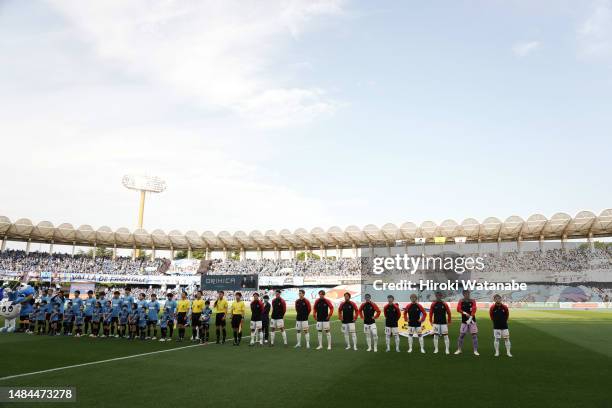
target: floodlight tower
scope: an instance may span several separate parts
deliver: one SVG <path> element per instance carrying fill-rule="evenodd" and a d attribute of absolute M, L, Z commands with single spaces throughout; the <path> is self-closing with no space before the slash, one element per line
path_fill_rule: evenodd
<path fill-rule="evenodd" d="M 123 175 L 122 182 L 123 186 L 131 190 L 135 190 L 140 192 L 140 199 L 138 217 L 138 227 L 140 230 L 143 226 L 144 209 L 146 193 L 148 192 L 153 193 L 162 193 L 166 188 L 166 182 L 160 178 L 155 176 L 137 175 Z M 136 256 L 139 256 L 139 250 L 136 250 Z"/>

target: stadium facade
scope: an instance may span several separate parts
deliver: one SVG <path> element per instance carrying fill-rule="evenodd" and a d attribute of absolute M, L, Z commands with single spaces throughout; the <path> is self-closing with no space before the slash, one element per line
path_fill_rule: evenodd
<path fill-rule="evenodd" d="M 7 241 L 25 241 L 27 253 L 31 243 L 43 243 L 51 245 L 50 253 L 54 244 L 93 247 L 102 246 L 115 249 L 120 248 L 135 250 L 148 249 L 155 258 L 155 250 L 185 251 L 204 250 L 207 259 L 213 251 L 240 251 L 242 258 L 246 251 L 257 251 L 262 258 L 264 251 L 274 251 L 275 257 L 280 258 L 280 251 L 290 251 L 294 258 L 297 250 L 320 250 L 325 257 L 328 249 L 334 249 L 342 256 L 342 250 L 352 250 L 352 256 L 356 257 L 358 248 L 391 247 L 444 242 L 464 243 L 517 242 L 519 246 L 522 241 L 543 241 L 554 240 L 564 242 L 569 239 L 585 239 L 592 243 L 594 238 L 612 236 L 612 209 L 607 209 L 597 215 L 589 211 L 581 211 L 573 217 L 565 213 L 557 213 L 548 218 L 540 214 L 531 215 L 525 220 L 518 216 L 510 216 L 504 221 L 491 216 L 480 222 L 470 217 L 459 223 L 449 218 L 438 225 L 430 220 L 417 225 L 409 221 L 399 226 L 389 223 L 379 227 L 370 224 L 362 228 L 351 226 L 344 229 L 335 226 L 325 230 L 318 227 L 308 231 L 302 228 L 292 231 L 284 229 L 279 232 L 270 229 L 264 233 L 257 231 L 250 232 L 238 231 L 233 234 L 223 231 L 216 234 L 210 231 L 199 233 L 195 231 L 181 232 L 175 229 L 167 233 L 158 229 L 149 232 L 143 229 L 130 230 L 124 227 L 114 230 L 106 226 L 95 229 L 89 225 L 82 225 L 77 228 L 66 222 L 56 227 L 50 221 L 42 221 L 35 225 L 27 217 L 12 222 L 8 217 L 0 216 L 0 229 L 1 249 L 5 250 Z"/>

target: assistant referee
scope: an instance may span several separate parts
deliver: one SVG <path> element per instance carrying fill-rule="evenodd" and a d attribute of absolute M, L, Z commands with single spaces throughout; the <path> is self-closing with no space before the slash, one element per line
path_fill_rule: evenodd
<path fill-rule="evenodd" d="M 192 301 L 191 306 L 191 317 L 192 337 L 192 341 L 196 341 L 201 335 L 201 329 L 200 318 L 202 311 L 204 307 L 204 300 L 202 299 L 203 293 L 201 290 L 198 290 L 196 294 L 196 298 Z"/>
<path fill-rule="evenodd" d="M 185 334 L 185 325 L 187 321 L 187 314 L 190 308 L 190 302 L 187 297 L 187 293 L 182 291 L 181 295 L 181 299 L 177 303 L 177 322 L 179 337 L 178 342 L 183 341 Z"/>
<path fill-rule="evenodd" d="M 231 319 L 231 324 L 233 332 L 234 341 L 233 346 L 239 346 L 241 341 L 242 335 L 242 323 L 244 318 L 245 312 L 245 305 L 242 299 L 242 294 L 239 292 L 235 292 L 235 299 L 232 304 L 230 309 Z"/>
<path fill-rule="evenodd" d="M 213 307 L 213 311 L 215 314 L 216 338 L 216 343 L 219 344 L 220 343 L 221 333 L 222 335 L 222 343 L 225 343 L 226 337 L 226 324 L 225 319 L 228 309 L 228 303 L 224 296 L 224 291 L 218 291 L 218 295 L 217 299 L 214 303 Z"/>

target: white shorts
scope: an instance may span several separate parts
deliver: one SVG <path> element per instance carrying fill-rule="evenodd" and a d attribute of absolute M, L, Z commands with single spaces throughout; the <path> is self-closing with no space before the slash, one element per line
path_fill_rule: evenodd
<path fill-rule="evenodd" d="M 328 321 L 325 321 L 321 322 L 317 322 L 316 325 L 316 329 L 319 331 L 325 330 L 328 331 L 330 330 L 330 322 Z"/>
<path fill-rule="evenodd" d="M 502 338 L 507 339 L 505 338 L 509 338 L 509 330 L 507 329 L 495 329 L 493 330 L 494 334 L 494 338 L 498 339 Z"/>
<path fill-rule="evenodd" d="M 396 335 L 399 333 L 398 328 L 399 327 L 385 327 L 385 335 Z"/>
<path fill-rule="evenodd" d="M 250 328 L 251 330 L 260 329 L 262 328 L 262 321 L 250 321 Z"/>
<path fill-rule="evenodd" d="M 415 327 L 409 326 L 408 329 L 408 333 L 410 336 L 417 337 L 419 336 L 421 327 Z"/>
<path fill-rule="evenodd" d="M 377 327 L 375 323 L 371 324 L 364 324 L 364 333 L 369 333 L 376 337 L 377 333 Z"/>
<path fill-rule="evenodd" d="M 283 329 L 284 327 L 284 320 L 282 319 L 272 319 L 271 322 L 270 327 L 272 328 L 279 329 Z"/>
<path fill-rule="evenodd" d="M 309 326 L 309 322 L 307 320 L 305 321 L 296 321 L 296 330 L 301 331 L 308 331 Z"/>
<path fill-rule="evenodd" d="M 355 323 L 346 323 L 348 324 L 343 323 L 341 329 L 343 333 L 346 333 L 347 331 L 350 333 L 355 333 Z"/>
<path fill-rule="evenodd" d="M 448 334 L 448 325 L 446 324 L 433 324 L 433 330 L 434 334 L 439 335 L 444 335 Z"/>

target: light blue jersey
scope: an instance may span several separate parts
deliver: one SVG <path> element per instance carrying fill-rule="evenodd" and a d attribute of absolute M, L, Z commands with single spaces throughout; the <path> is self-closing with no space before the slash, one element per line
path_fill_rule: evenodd
<path fill-rule="evenodd" d="M 41 301 L 45 301 L 47 303 L 43 306 L 41 306 L 43 309 L 45 313 L 50 313 L 52 312 L 52 308 L 51 301 L 52 296 L 46 295 L 41 298 Z"/>
<path fill-rule="evenodd" d="M 95 322 L 100 322 L 102 313 L 102 309 L 98 307 L 94 307 L 92 311 L 92 321 Z"/>
<path fill-rule="evenodd" d="M 138 310 L 142 309 L 146 309 L 147 307 L 148 302 L 144 299 L 142 299 L 137 301 L 137 306 Z"/>
<path fill-rule="evenodd" d="M 88 297 L 84 302 L 85 307 L 84 311 L 84 315 L 90 317 L 92 316 L 93 310 L 97 301 L 94 296 L 90 298 Z"/>
<path fill-rule="evenodd" d="M 61 297 L 57 296 L 52 297 L 51 302 L 51 310 L 54 310 L 54 306 L 57 305 L 59 309 L 58 310 L 60 314 L 63 314 L 64 312 L 64 308 L 65 298 Z"/>
<path fill-rule="evenodd" d="M 33 309 L 33 298 L 35 294 L 34 288 L 28 285 L 21 289 L 17 291 L 15 299 L 14 304 L 20 303 L 21 307 L 20 316 L 25 317 L 32 313 Z"/>
<path fill-rule="evenodd" d="M 164 311 L 168 311 L 173 315 L 175 314 L 177 306 L 177 301 L 173 300 L 167 300 L 165 303 L 164 307 Z"/>
<path fill-rule="evenodd" d="M 137 309 L 132 309 L 130 312 L 130 324 L 132 324 L 137 325 L 139 321 L 139 313 Z"/>
<path fill-rule="evenodd" d="M 103 306 L 102 311 L 102 321 L 105 323 L 110 323 L 112 319 L 112 306 L 108 305 Z"/>
<path fill-rule="evenodd" d="M 156 300 L 148 302 L 147 306 L 148 310 L 148 320 L 152 322 L 157 322 L 159 314 L 160 309 L 160 305 L 158 301 Z"/>
<path fill-rule="evenodd" d="M 164 329 L 167 328 L 169 323 L 173 321 L 173 314 L 172 314 L 167 310 L 169 309 L 164 309 L 164 314 L 163 312 L 162 318 L 160 322 L 160 327 Z"/>
<path fill-rule="evenodd" d="M 122 309 L 119 316 L 119 320 L 120 324 L 124 325 L 128 323 L 129 311 L 127 308 L 127 307 L 123 308 Z"/>
<path fill-rule="evenodd" d="M 74 314 L 74 318 L 76 326 L 77 325 L 82 325 L 84 321 L 84 313 L 79 308 Z"/>
<path fill-rule="evenodd" d="M 202 312 L 201 319 L 201 321 L 205 324 L 210 324 L 210 321 L 213 311 L 210 307 L 205 307 Z"/>
<path fill-rule="evenodd" d="M 76 313 L 84 303 L 82 299 L 79 297 L 74 299 L 73 300 L 73 311 L 76 315 Z"/>
<path fill-rule="evenodd" d="M 138 324 L 140 328 L 145 328 L 147 324 L 146 315 L 146 310 L 143 308 L 139 309 L 138 310 Z"/>
<path fill-rule="evenodd" d="M 132 304 L 134 303 L 134 299 L 132 295 L 125 296 L 125 294 L 122 298 L 122 306 L 125 305 L 127 306 L 129 311 L 133 310 L 132 309 Z"/>
<path fill-rule="evenodd" d="M 72 322 L 73 318 L 74 318 L 74 314 L 72 310 L 73 309 L 66 309 L 63 316 L 64 320 L 64 322 Z"/>
<path fill-rule="evenodd" d="M 96 301 L 100 303 L 103 307 L 105 305 L 107 300 L 106 299 L 104 295 L 100 295 L 100 296 Z"/>
<path fill-rule="evenodd" d="M 117 298 L 113 297 L 111 300 L 111 311 L 112 317 L 118 317 L 120 311 L 122 307 L 123 302 L 121 298 Z"/>

